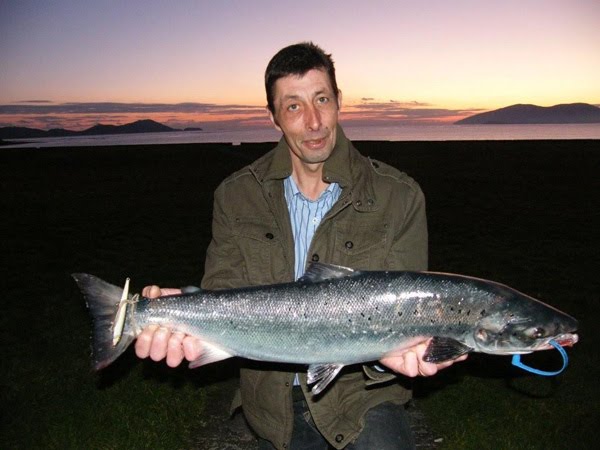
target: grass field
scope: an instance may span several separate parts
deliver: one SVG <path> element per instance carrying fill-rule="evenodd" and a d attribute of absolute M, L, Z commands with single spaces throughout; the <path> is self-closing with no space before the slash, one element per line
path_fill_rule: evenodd
<path fill-rule="evenodd" d="M 198 283 L 203 272 L 204 253 L 210 238 L 212 191 L 225 176 L 256 158 L 272 145 L 193 145 L 0 150 L 0 211 L 2 218 L 2 265 L 0 315 L 2 421 L 0 435 L 1 448 L 89 449 L 190 448 L 210 406 L 204 401 L 215 388 L 214 381 L 232 375 L 231 364 L 219 363 L 193 371 L 137 360 L 130 351 L 100 375 L 89 370 L 89 320 L 82 299 L 69 273 L 86 271 L 119 285 L 127 275 L 136 290 L 150 283 L 177 286 Z M 477 355 L 437 376 L 415 382 L 416 404 L 424 411 L 443 449 L 595 449 L 595 432 L 600 419 L 600 372 L 598 323 L 600 319 L 599 235 L 600 225 L 600 141 L 513 141 L 509 142 L 357 143 L 363 153 L 397 166 L 418 180 L 427 196 L 430 233 L 430 268 L 477 276 L 500 281 L 564 310 L 580 320 L 580 343 L 570 350 L 570 367 L 557 378 L 538 377 L 510 367 L 510 358 Z M 557 352 L 544 352 L 523 358 L 532 366 L 551 368 L 561 366 Z"/>

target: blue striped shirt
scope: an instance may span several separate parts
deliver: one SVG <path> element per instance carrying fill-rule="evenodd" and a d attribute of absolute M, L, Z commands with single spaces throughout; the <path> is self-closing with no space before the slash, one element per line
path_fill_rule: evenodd
<path fill-rule="evenodd" d="M 284 179 L 284 189 L 285 197 L 289 212 L 295 247 L 295 278 L 299 279 L 305 272 L 308 253 L 315 232 L 323 218 L 339 198 L 341 192 L 341 188 L 338 183 L 331 183 L 318 199 L 314 201 L 306 198 L 300 191 L 292 177 L 290 176 Z"/>

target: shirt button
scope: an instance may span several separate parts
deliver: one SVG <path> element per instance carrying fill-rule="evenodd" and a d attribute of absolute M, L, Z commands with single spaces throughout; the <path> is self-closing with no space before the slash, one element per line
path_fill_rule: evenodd
<path fill-rule="evenodd" d="M 362 205 L 362 201 L 358 200 L 355 202 L 356 207 L 360 207 Z"/>
<path fill-rule="evenodd" d="M 271 240 L 275 237 L 274 236 L 273 234 L 269 232 L 270 233 L 266 233 L 265 236 L 267 239 Z"/>
<path fill-rule="evenodd" d="M 345 247 L 348 249 L 352 249 L 353 247 L 353 243 L 352 241 L 348 241 L 345 243 Z"/>
<path fill-rule="evenodd" d="M 312 261 L 314 262 L 318 262 L 319 260 L 319 255 L 317 254 L 313 254 L 312 257 Z"/>
<path fill-rule="evenodd" d="M 338 434 L 337 436 L 336 434 L 335 441 L 338 443 L 342 442 L 344 439 L 344 438 L 343 434 Z"/>

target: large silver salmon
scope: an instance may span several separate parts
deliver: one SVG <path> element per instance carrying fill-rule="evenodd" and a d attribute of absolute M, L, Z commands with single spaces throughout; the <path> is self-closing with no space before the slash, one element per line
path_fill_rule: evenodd
<path fill-rule="evenodd" d="M 309 267 L 304 277 L 292 283 L 214 291 L 198 290 L 192 293 L 150 299 L 135 295 L 120 302 L 123 289 L 86 274 L 73 275 L 85 297 L 94 322 L 92 353 L 94 367 L 99 370 L 114 361 L 147 325 L 156 324 L 199 337 L 203 342 L 203 355 L 189 364 L 191 368 L 236 356 L 258 360 L 308 365 L 308 380 L 314 394 L 321 392 L 345 365 L 378 360 L 430 337 L 434 338 L 427 349 L 425 360 L 432 362 L 442 362 L 472 351 L 496 354 L 520 354 L 551 348 L 549 341 L 554 338 L 561 346 L 577 343 L 577 321 L 567 314 L 504 285 L 466 276 L 428 272 L 389 272 L 355 271 L 349 268 L 316 263 Z"/>

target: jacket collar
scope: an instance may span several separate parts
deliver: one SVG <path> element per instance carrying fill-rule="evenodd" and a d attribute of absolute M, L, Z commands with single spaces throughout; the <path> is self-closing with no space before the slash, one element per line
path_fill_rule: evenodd
<path fill-rule="evenodd" d="M 350 196 L 353 207 L 360 211 L 372 211 L 378 209 L 371 175 L 372 171 L 371 164 L 354 147 L 344 133 L 342 128 L 338 123 L 337 128 L 336 144 L 330 156 L 324 164 L 323 173 L 323 179 L 327 182 L 336 182 L 342 187 L 344 193 Z M 292 174 L 290 150 L 283 136 L 274 149 L 250 165 L 250 169 L 259 183 L 263 184 L 268 181 L 285 179 Z"/>

